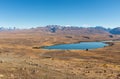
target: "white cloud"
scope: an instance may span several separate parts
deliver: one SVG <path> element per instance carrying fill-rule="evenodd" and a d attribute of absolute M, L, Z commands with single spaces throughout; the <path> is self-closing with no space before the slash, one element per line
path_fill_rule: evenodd
<path fill-rule="evenodd" d="M 92 25 L 87 24 L 83 24 L 82 27 L 90 27 Z"/>

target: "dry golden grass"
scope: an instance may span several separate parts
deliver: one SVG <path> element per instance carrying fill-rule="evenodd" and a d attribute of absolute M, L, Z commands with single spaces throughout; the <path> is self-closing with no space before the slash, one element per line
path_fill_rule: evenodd
<path fill-rule="evenodd" d="M 7 32 L 1 32 L 0 35 L 0 79 L 120 79 L 120 49 L 120 44 L 119 42 L 115 42 L 113 46 L 98 49 L 86 51 L 82 50 L 53 50 L 37 49 L 33 49 L 33 47 L 46 46 L 57 44 L 66 43 L 74 43 L 82 41 L 92 41 L 118 39 L 119 37 L 120 36 L 116 36 L 113 38 L 109 38 L 108 35 L 89 35 L 90 39 L 84 38 L 83 35 L 65 34 L 55 34 L 47 32 L 47 33 L 40 31 L 35 32 L 31 30 L 19 30 L 21 31 Z M 65 36 L 69 36 L 73 38 L 68 38 Z"/>

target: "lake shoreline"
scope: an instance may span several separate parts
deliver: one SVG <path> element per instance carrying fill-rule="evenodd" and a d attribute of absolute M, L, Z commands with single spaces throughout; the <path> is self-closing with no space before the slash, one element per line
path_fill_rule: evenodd
<path fill-rule="evenodd" d="M 76 43 L 62 44 L 57 44 L 49 46 L 44 46 L 40 47 L 40 49 L 44 49 L 53 50 L 87 50 L 90 49 L 88 50 L 94 49 L 101 48 L 109 46 L 113 45 L 111 44 L 113 43 L 109 43 L 105 42 L 107 43 L 101 41 L 97 42 L 99 41 L 95 42 L 88 42 L 89 41 L 85 42 L 80 42 Z M 67 46 L 68 45 L 78 45 L 83 44 L 83 45 L 85 44 L 83 43 L 87 44 L 87 43 L 92 45 L 90 46 L 88 44 L 86 48 L 86 46 L 80 46 L 82 47 L 78 46 L 73 46 L 75 47 L 70 46 L 70 48 L 64 48 L 65 45 Z M 97 45 L 101 45 L 103 42 L 103 46 L 101 47 L 102 46 L 95 47 L 97 46 L 93 46 L 94 44 L 95 43 L 95 44 L 100 43 Z M 62 46 L 63 48 L 48 48 L 51 47 L 55 47 L 56 46 Z M 92 44 L 90 43 L 94 43 Z M 107 45 L 104 45 L 105 44 Z M 88 46 L 89 46 L 89 47 L 88 48 Z M 72 47 L 72 48 L 71 49 L 71 47 Z M 75 48 L 76 47 L 78 48 Z M 80 47 L 80 48 L 79 49 L 79 47 Z"/>

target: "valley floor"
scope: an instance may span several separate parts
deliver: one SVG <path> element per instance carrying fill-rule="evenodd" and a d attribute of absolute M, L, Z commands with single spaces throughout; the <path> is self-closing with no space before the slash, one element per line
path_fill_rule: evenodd
<path fill-rule="evenodd" d="M 54 45 L 52 44 L 70 43 L 79 42 L 84 40 L 85 41 L 107 40 L 112 40 L 103 34 L 102 38 L 101 36 L 90 36 L 91 38 L 89 39 L 83 38 L 80 36 L 70 36 L 75 38 L 67 38 L 66 39 L 64 35 L 46 34 L 42 34 L 38 33 L 34 34 L 35 33 L 28 33 L 30 34 L 23 32 L 10 32 L 6 33 L 2 32 L 1 34 L 0 32 L 0 79 L 120 79 L 120 42 L 114 42 L 114 45 L 103 48 L 92 50 L 87 51 L 83 50 L 52 50 L 38 49 L 34 49 L 34 47 L 43 46 Z M 114 39 L 118 39 L 119 37 L 120 36 L 113 38 Z"/>

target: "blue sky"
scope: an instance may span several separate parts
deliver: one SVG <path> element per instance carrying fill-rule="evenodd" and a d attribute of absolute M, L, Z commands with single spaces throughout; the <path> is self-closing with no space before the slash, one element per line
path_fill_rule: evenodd
<path fill-rule="evenodd" d="M 101 26 L 114 28 L 115 27 L 119 27 L 120 25 L 120 0 L 0 0 L 0 26 L 5 27 L 13 27 L 26 28 L 42 26 L 54 24 L 57 25 L 64 25 L 81 26 L 87 27 L 90 26 Z"/>

